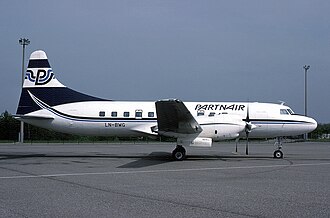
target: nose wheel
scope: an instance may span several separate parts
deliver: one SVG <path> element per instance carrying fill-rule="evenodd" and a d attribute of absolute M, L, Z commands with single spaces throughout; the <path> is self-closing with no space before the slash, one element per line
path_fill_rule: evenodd
<path fill-rule="evenodd" d="M 185 159 L 186 157 L 186 151 L 184 147 L 180 145 L 176 145 L 178 146 L 173 150 L 172 154 L 172 158 L 177 161 L 181 161 Z"/>
<path fill-rule="evenodd" d="M 277 159 L 282 159 L 283 157 L 283 152 L 281 151 L 282 147 L 282 139 L 281 137 L 277 137 L 277 139 L 275 143 L 276 148 L 277 147 L 273 154 L 273 157 Z"/>
<path fill-rule="evenodd" d="M 280 150 L 275 150 L 274 153 L 274 158 L 278 159 L 282 159 L 283 157 L 283 152 Z"/>

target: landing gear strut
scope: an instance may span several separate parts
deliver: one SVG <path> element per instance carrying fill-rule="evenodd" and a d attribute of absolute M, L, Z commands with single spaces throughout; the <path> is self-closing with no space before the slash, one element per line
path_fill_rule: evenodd
<path fill-rule="evenodd" d="M 277 147 L 273 154 L 274 156 L 274 158 L 278 159 L 282 159 L 283 157 L 283 152 L 281 151 L 282 147 L 282 139 L 281 137 L 277 137 L 277 139 L 274 145 Z"/>
<path fill-rule="evenodd" d="M 184 147 L 180 145 L 176 145 L 178 146 L 173 150 L 172 154 L 172 158 L 177 161 L 181 161 L 185 159 L 186 155 L 186 151 Z"/>

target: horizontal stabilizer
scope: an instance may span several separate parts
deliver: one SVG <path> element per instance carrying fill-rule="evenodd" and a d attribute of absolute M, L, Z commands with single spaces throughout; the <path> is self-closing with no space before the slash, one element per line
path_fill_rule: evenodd
<path fill-rule="evenodd" d="M 156 108 L 158 127 L 158 132 L 165 135 L 170 136 L 177 137 L 181 135 L 198 134 L 202 131 L 201 127 L 184 104 L 182 101 L 174 99 L 167 100 L 161 100 L 156 102 Z"/>
<path fill-rule="evenodd" d="M 54 117 L 45 115 L 14 115 L 15 118 L 20 119 L 20 118 L 25 119 L 34 119 L 43 120 L 47 120 L 54 119 Z"/>

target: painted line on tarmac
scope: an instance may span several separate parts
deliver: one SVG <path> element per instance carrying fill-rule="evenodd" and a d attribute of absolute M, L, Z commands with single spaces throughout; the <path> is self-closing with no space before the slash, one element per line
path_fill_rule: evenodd
<path fill-rule="evenodd" d="M 330 165 L 330 163 L 314 163 L 310 164 L 286 164 L 274 165 L 248 166 L 226 167 L 203 168 L 197 168 L 175 169 L 171 169 L 155 170 L 133 171 L 118 171 L 100 172 L 78 173 L 58 174 L 54 174 L 34 175 L 12 176 L 1 176 L 0 179 L 14 179 L 35 178 L 39 178 L 62 177 L 84 176 L 93 175 L 106 175 L 129 174 L 134 174 L 157 173 L 164 173 L 169 172 L 167 173 L 176 172 L 182 172 L 203 171 L 224 170 L 247 169 L 270 168 L 292 167 L 315 166 L 317 166 Z"/>

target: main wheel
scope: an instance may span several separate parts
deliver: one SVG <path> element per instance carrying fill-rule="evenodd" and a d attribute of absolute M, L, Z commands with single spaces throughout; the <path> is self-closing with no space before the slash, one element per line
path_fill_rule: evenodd
<path fill-rule="evenodd" d="M 174 149 L 172 153 L 172 158 L 177 161 L 181 161 L 185 159 L 186 155 L 186 153 L 185 149 L 181 146 L 176 146 L 178 147 Z"/>
<path fill-rule="evenodd" d="M 282 159 L 283 157 L 283 152 L 281 150 L 278 150 L 274 151 L 274 158 L 278 159 Z"/>

